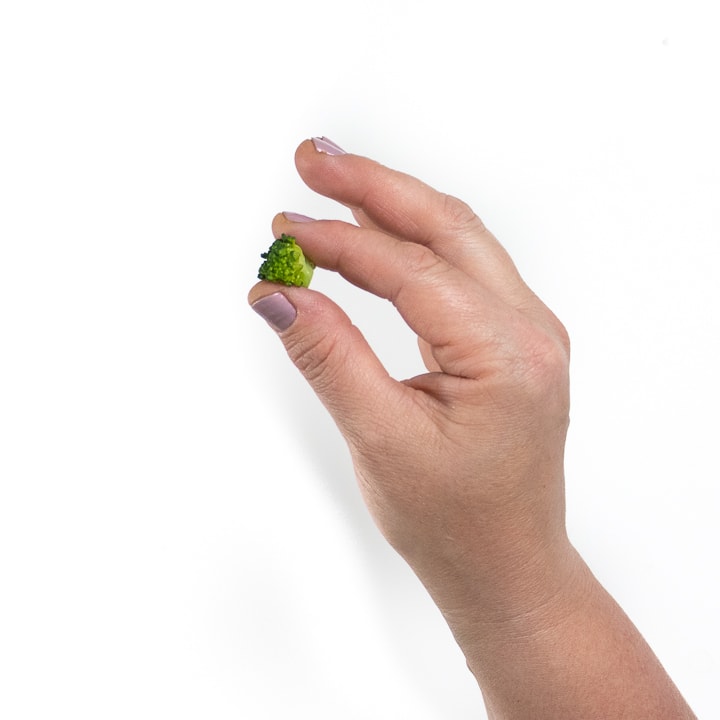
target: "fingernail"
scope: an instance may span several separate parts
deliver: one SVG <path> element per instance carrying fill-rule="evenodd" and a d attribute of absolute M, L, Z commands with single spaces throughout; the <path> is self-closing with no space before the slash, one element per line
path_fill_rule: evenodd
<path fill-rule="evenodd" d="M 251 307 L 272 327 L 277 331 L 281 332 L 289 328 L 295 320 L 297 313 L 296 309 L 282 293 L 277 292 L 259 299 L 253 303 Z"/>
<path fill-rule="evenodd" d="M 313 137 L 312 141 L 317 151 L 333 156 L 338 155 L 346 154 L 345 151 L 332 141 L 325 137 Z"/>
<path fill-rule="evenodd" d="M 282 213 L 287 220 L 293 222 L 310 222 L 314 221 L 314 218 L 301 214 L 293 212 L 284 211 Z"/>

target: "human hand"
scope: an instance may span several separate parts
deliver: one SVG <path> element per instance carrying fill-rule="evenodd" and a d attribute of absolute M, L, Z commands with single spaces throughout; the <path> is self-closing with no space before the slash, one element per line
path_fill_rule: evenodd
<path fill-rule="evenodd" d="M 380 530 L 418 575 L 446 619 L 481 688 L 489 718 L 549 720 L 632 718 L 659 720 L 695 717 L 639 632 L 582 561 L 566 536 L 563 459 L 569 409 L 569 341 L 563 325 L 525 284 L 507 253 L 466 204 L 366 158 L 347 154 L 323 138 L 302 143 L 295 154 L 298 172 L 309 187 L 351 208 L 358 225 L 283 213 L 273 218 L 273 235 L 292 234 L 317 266 L 338 272 L 353 284 L 391 302 L 417 336 L 427 373 L 403 381 L 391 378 L 357 328 L 333 301 L 310 289 L 259 283 L 249 293 L 250 304 L 278 331 L 290 357 L 328 409 L 348 443 L 363 497 Z"/>
<path fill-rule="evenodd" d="M 310 140 L 297 149 L 296 164 L 301 177 L 313 189 L 351 208 L 359 226 L 332 220 L 298 222 L 294 213 L 280 214 L 273 220 L 273 235 L 292 234 L 318 266 L 336 271 L 359 287 L 391 301 L 416 334 L 428 373 L 405 381 L 391 379 L 350 319 L 329 299 L 313 291 L 258 283 L 248 297 L 258 311 L 271 312 L 289 355 L 328 408 L 347 441 L 365 501 L 383 534 L 410 564 L 449 618 L 481 603 L 491 615 L 521 613 L 565 580 L 569 552 L 564 526 L 563 451 L 568 419 L 568 338 L 563 326 L 524 283 L 508 255 L 467 204 L 360 156 L 319 152 Z"/>

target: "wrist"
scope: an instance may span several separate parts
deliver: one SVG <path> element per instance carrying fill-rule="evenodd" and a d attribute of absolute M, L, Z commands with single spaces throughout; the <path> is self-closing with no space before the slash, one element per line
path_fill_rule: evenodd
<path fill-rule="evenodd" d="M 511 642 L 515 638 L 523 638 L 548 632 L 559 625 L 581 605 L 589 592 L 594 579 L 583 560 L 565 537 L 553 545 L 515 560 L 511 563 L 498 565 L 497 572 L 489 571 L 478 577 L 465 577 L 461 583 L 456 584 L 453 592 L 439 597 L 430 591 L 467 659 L 470 669 L 475 671 L 473 658 L 490 644 Z"/>
<path fill-rule="evenodd" d="M 568 544 L 564 556 L 546 565 L 547 577 L 532 588 L 529 583 L 520 594 L 497 595 L 492 606 L 468 606 L 462 613 L 445 615 L 481 689 L 490 718 L 533 718 L 537 720 L 573 720 L 580 717 L 592 720 L 627 717 L 629 712 L 639 720 L 695 720 L 694 715 L 652 651 L 626 614 L 601 585 L 574 549 Z"/>

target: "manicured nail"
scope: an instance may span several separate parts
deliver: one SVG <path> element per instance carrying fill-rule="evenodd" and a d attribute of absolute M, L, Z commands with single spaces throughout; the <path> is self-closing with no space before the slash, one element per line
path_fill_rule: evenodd
<path fill-rule="evenodd" d="M 282 293 L 277 292 L 259 299 L 250 306 L 272 327 L 277 331 L 281 332 L 289 328 L 295 320 L 297 313 L 296 309 Z"/>
<path fill-rule="evenodd" d="M 330 155 L 339 155 L 346 154 L 344 150 L 326 137 L 313 137 L 312 141 L 317 151 Z"/>
<path fill-rule="evenodd" d="M 310 222 L 314 221 L 314 218 L 301 214 L 293 212 L 283 211 L 283 215 L 288 221 L 301 223 L 306 222 Z"/>

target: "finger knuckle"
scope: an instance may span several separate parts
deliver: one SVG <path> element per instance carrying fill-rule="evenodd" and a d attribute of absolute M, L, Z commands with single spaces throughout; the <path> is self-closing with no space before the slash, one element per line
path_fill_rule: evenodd
<path fill-rule="evenodd" d="M 471 229 L 483 229 L 484 227 L 481 220 L 467 203 L 453 195 L 443 194 L 443 212 L 446 224 L 451 231 L 462 232 Z"/>
<path fill-rule="evenodd" d="M 287 352 L 294 364 L 318 394 L 324 394 L 334 383 L 339 368 L 343 368 L 344 360 L 341 356 L 343 352 L 343 346 L 334 334 L 326 332 L 323 328 L 318 328 L 310 332 L 306 332 L 290 338 L 286 342 Z"/>
<path fill-rule="evenodd" d="M 404 295 L 411 292 L 418 278 L 422 278 L 423 282 L 426 287 L 432 286 L 439 291 L 445 286 L 448 276 L 453 270 L 451 266 L 431 249 L 423 245 L 407 242 L 404 247 L 401 259 L 403 280 L 395 290 L 390 299 L 396 306 L 401 303 Z"/>
<path fill-rule="evenodd" d="M 427 276 L 440 270 L 446 267 L 446 262 L 426 246 L 414 243 L 407 243 L 404 248 L 405 262 L 408 277 Z"/>
<path fill-rule="evenodd" d="M 542 402 L 551 397 L 564 396 L 568 385 L 569 363 L 568 351 L 563 341 L 553 334 L 538 330 L 526 334 L 521 343 L 514 361 L 514 374 L 520 386 L 529 397 Z"/>

